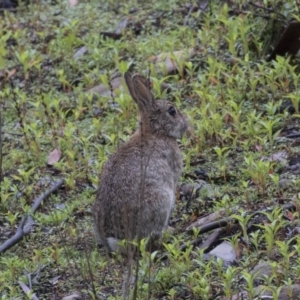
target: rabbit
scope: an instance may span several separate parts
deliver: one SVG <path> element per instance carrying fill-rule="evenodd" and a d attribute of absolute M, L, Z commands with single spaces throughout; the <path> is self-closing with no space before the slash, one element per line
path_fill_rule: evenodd
<path fill-rule="evenodd" d="M 132 75 L 126 71 L 124 78 L 131 96 L 138 106 L 139 116 L 138 128 L 128 141 L 121 146 L 116 153 L 112 154 L 103 167 L 93 209 L 95 229 L 98 243 L 103 245 L 108 253 L 119 251 L 118 242 L 124 239 L 130 241 L 150 237 L 154 242 L 160 239 L 163 231 L 167 228 L 170 216 L 175 203 L 176 186 L 181 175 L 183 163 L 181 153 L 177 142 L 189 128 L 188 118 L 176 108 L 173 103 L 161 100 L 155 101 L 150 89 L 147 79 L 138 74 Z"/>

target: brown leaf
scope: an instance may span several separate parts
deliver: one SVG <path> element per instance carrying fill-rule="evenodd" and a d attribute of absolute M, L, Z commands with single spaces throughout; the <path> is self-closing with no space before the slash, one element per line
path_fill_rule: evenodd
<path fill-rule="evenodd" d="M 69 0 L 70 7 L 72 7 L 76 6 L 79 2 L 78 0 Z"/>
<path fill-rule="evenodd" d="M 195 56 L 196 52 L 194 48 L 189 48 L 191 49 L 185 50 L 175 51 L 171 53 L 162 53 L 156 56 L 152 56 L 147 59 L 149 60 L 155 64 L 156 68 L 156 69 L 161 70 L 165 73 L 168 74 L 173 74 L 179 71 L 179 67 L 178 62 L 182 60 L 186 62 L 190 60 L 191 58 Z"/>
<path fill-rule="evenodd" d="M 228 113 L 226 113 L 224 119 L 226 125 L 227 123 L 227 125 L 232 123 L 233 119 L 231 115 Z"/>
<path fill-rule="evenodd" d="M 61 157 L 61 151 L 57 149 L 54 149 L 49 155 L 47 165 L 49 166 L 53 166 L 54 164 L 55 163 L 59 161 Z"/>
<path fill-rule="evenodd" d="M 287 27 L 281 36 L 279 40 L 279 41 L 271 54 L 268 59 L 268 61 L 270 61 L 276 58 L 276 55 L 283 56 L 287 54 L 291 55 L 292 57 L 297 54 L 300 48 L 300 22 L 296 21 L 292 21 Z"/>
<path fill-rule="evenodd" d="M 10 70 L 8 74 L 8 79 L 12 77 L 16 72 L 16 68 L 15 68 L 11 70 Z"/>
<path fill-rule="evenodd" d="M 210 83 L 213 85 L 218 85 L 219 84 L 219 80 L 218 79 L 214 77 L 210 77 Z"/>
<path fill-rule="evenodd" d="M 287 216 L 289 220 L 293 222 L 294 220 L 294 216 L 292 212 L 288 211 L 286 212 L 286 216 Z"/>

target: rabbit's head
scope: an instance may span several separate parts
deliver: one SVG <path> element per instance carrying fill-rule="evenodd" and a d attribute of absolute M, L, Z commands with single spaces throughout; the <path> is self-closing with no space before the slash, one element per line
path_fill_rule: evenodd
<path fill-rule="evenodd" d="M 150 83 L 147 79 L 138 74 L 133 75 L 127 72 L 125 74 L 125 80 L 132 98 L 137 103 L 140 117 L 139 124 L 139 131 L 145 134 L 151 134 L 168 136 L 177 139 L 181 138 L 183 134 L 187 131 L 189 125 L 186 116 L 179 111 L 173 103 L 161 100 L 155 100 L 151 92 Z"/>

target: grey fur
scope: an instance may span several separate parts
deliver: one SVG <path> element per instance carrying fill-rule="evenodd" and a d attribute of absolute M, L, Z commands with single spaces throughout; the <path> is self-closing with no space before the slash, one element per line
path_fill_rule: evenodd
<path fill-rule="evenodd" d="M 137 74 L 125 73 L 125 80 L 133 100 L 137 103 L 140 117 L 138 130 L 133 134 L 128 142 L 122 145 L 118 151 L 112 155 L 103 167 L 95 203 L 93 209 L 96 234 L 99 242 L 103 244 L 108 252 L 116 250 L 112 241 L 125 239 L 132 240 L 136 237 L 140 238 L 151 237 L 155 239 L 160 237 L 163 231 L 167 226 L 175 201 L 176 186 L 182 171 L 182 158 L 176 139 L 181 138 L 188 128 L 187 118 L 171 103 L 166 101 L 155 101 L 150 90 L 148 81 L 143 77 Z M 170 107 L 174 107 L 176 112 L 173 117 L 169 112 Z"/>

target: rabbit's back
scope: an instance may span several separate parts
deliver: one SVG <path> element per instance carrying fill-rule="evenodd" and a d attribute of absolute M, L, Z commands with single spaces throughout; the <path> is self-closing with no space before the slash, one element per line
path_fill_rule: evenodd
<path fill-rule="evenodd" d="M 148 136 L 142 138 L 137 132 L 129 141 L 120 148 L 118 152 L 112 155 L 104 166 L 101 176 L 100 183 L 94 208 L 96 231 L 99 241 L 103 243 L 107 248 L 113 248 L 108 246 L 107 239 L 126 239 L 130 240 L 138 235 L 142 238 L 152 235 L 160 235 L 162 231 L 167 225 L 171 212 L 175 202 L 175 191 L 182 167 L 182 159 L 176 140 L 166 137 Z"/>

